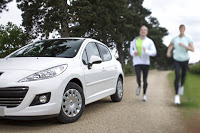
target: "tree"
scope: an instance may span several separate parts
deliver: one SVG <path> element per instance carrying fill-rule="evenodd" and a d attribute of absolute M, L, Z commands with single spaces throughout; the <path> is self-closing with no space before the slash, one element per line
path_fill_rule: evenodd
<path fill-rule="evenodd" d="M 159 69 L 165 69 L 172 68 L 173 63 L 172 59 L 168 59 L 166 58 L 167 46 L 164 45 L 163 42 L 162 38 L 167 35 L 168 35 L 168 33 L 167 29 L 166 29 L 162 27 L 160 27 L 160 25 L 157 19 L 153 17 L 149 17 L 149 36 L 154 42 L 156 46 L 157 50 L 157 56 L 152 58 L 151 63 L 157 67 Z"/>
<path fill-rule="evenodd" d="M 43 38 L 44 37 L 48 38 L 50 33 L 54 30 L 58 30 L 62 37 L 73 36 L 84 37 L 88 37 L 96 39 L 103 42 L 108 46 L 112 48 L 116 48 L 118 52 L 120 61 L 124 69 L 125 60 L 130 60 L 129 49 L 131 41 L 139 34 L 139 30 L 142 25 L 148 25 L 150 33 L 154 34 L 156 35 L 152 35 L 152 39 L 156 39 L 156 44 L 159 49 L 165 49 L 161 38 L 168 34 L 166 29 L 159 26 L 158 20 L 151 17 L 151 12 L 142 6 L 143 0 L 70 0 L 70 4 L 69 2 L 68 5 L 66 0 L 47 0 L 49 1 L 41 0 L 17 0 L 18 6 L 22 11 L 23 24 L 22 24 L 27 32 L 37 38 L 41 33 Z M 150 22 L 145 19 L 150 16 Z M 163 58 L 165 53 L 161 53 Z M 156 59 L 155 62 L 156 65 Z"/>
<path fill-rule="evenodd" d="M 26 31 L 27 32 L 33 36 L 35 38 L 39 37 L 41 34 L 41 38 L 48 38 L 50 33 L 55 30 L 59 31 L 59 32 L 61 35 L 61 37 L 68 37 L 69 35 L 69 25 L 68 7 L 67 0 L 47 0 L 49 1 L 43 0 L 17 0 L 18 4 L 18 8 L 22 10 L 22 15 L 23 21 L 22 26 L 24 26 Z"/>
<path fill-rule="evenodd" d="M 0 12 L 1 14 L 3 10 L 4 10 L 8 11 L 7 6 L 8 3 L 12 1 L 13 0 L 1 0 L 0 3 Z"/>
<path fill-rule="evenodd" d="M 4 57 L 14 51 L 25 45 L 30 42 L 30 40 L 29 36 L 25 33 L 23 31 L 20 27 L 18 27 L 10 22 L 8 22 L 8 24 L 6 26 L 2 25 L 0 25 L 0 58 Z"/>
<path fill-rule="evenodd" d="M 142 6 L 143 0 L 113 0 L 109 1 L 105 0 L 84 0 L 80 1 L 73 1 L 70 10 L 70 14 L 73 14 L 73 19 L 74 25 L 71 30 L 72 31 L 71 35 L 74 36 L 90 37 L 101 41 L 107 45 L 111 47 L 115 47 L 117 50 L 119 55 L 119 59 L 124 69 L 124 64 L 125 60 L 130 60 L 131 58 L 129 54 L 130 41 L 132 41 L 135 37 L 139 35 L 139 30 L 142 25 L 147 25 L 149 28 L 149 35 L 155 42 L 158 51 L 158 56 L 152 59 L 152 63 L 162 67 L 167 64 L 169 64 L 165 58 L 166 46 L 163 44 L 162 39 L 164 36 L 168 34 L 166 29 L 160 26 L 158 21 L 155 17 L 150 17 L 151 13 L 150 11 L 146 9 Z M 149 17 L 149 21 L 145 21 L 147 17 Z"/>
<path fill-rule="evenodd" d="M 76 36 L 89 37 L 94 38 L 101 41 L 109 46 L 115 47 L 117 50 L 119 55 L 119 59 L 124 69 L 124 62 L 129 56 L 128 50 L 130 42 L 134 37 L 138 35 L 139 27 L 144 24 L 148 24 L 144 18 L 148 16 L 152 13 L 150 11 L 142 7 L 143 0 L 109 0 L 111 1 L 105 0 L 82 0 L 80 1 L 72 1 L 72 5 L 70 9 L 71 14 L 73 14 L 72 18 L 74 25 L 71 30 L 72 30 L 72 36 Z"/>

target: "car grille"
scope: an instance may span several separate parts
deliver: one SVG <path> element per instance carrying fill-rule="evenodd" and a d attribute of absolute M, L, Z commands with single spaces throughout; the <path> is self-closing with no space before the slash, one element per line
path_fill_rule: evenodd
<path fill-rule="evenodd" d="M 5 88 L 0 88 L 0 106 L 4 106 L 8 108 L 10 108 L 17 107 L 23 100 L 28 90 L 28 87 L 9 87 Z"/>

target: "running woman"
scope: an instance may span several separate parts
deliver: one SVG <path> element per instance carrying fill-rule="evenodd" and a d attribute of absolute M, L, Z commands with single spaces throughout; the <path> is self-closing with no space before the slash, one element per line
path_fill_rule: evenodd
<path fill-rule="evenodd" d="M 171 41 L 170 45 L 169 45 L 167 53 L 167 57 L 170 58 L 171 56 L 171 52 L 173 49 L 173 55 L 175 71 L 175 79 L 174 83 L 175 91 L 175 96 L 174 103 L 176 104 L 180 104 L 180 95 L 183 95 L 185 76 L 186 78 L 186 72 L 188 68 L 189 57 L 188 52 L 189 51 L 195 52 L 194 51 L 193 41 L 190 38 L 184 34 L 186 28 L 183 24 L 179 26 L 180 35 L 174 37 Z M 179 83 L 180 73 L 180 69 L 181 71 L 181 83 Z"/>
<path fill-rule="evenodd" d="M 148 28 L 146 26 L 142 26 L 139 33 L 140 35 L 133 40 L 130 44 L 130 55 L 133 56 L 133 63 L 135 70 L 136 74 L 136 78 L 138 86 L 136 90 L 136 95 L 138 95 L 140 94 L 141 86 L 141 71 L 143 74 L 143 101 L 147 101 L 146 93 L 147 87 L 148 85 L 147 80 L 150 64 L 150 56 L 156 56 L 157 52 L 153 41 L 149 38 L 147 36 L 148 32 Z"/>

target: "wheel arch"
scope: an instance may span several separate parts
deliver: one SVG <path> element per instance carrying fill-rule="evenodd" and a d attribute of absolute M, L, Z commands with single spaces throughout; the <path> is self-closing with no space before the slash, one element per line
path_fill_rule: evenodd
<path fill-rule="evenodd" d="M 121 74 L 118 76 L 122 79 L 122 83 L 124 83 L 124 78 L 122 74 Z"/>
<path fill-rule="evenodd" d="M 78 84 L 83 90 L 83 85 L 81 81 L 77 78 L 74 78 L 72 79 L 68 82 L 72 82 Z"/>

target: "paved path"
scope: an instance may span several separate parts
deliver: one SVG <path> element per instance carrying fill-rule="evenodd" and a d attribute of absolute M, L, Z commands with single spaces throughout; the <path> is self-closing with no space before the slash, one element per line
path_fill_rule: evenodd
<path fill-rule="evenodd" d="M 136 97 L 135 94 L 136 85 L 135 76 L 127 77 L 125 78 L 124 99 L 119 103 L 112 103 L 109 97 L 101 100 L 97 102 L 87 105 L 85 110 L 81 118 L 77 122 L 70 124 L 61 124 L 57 123 L 54 119 L 50 120 L 30 121 L 20 121 L 4 120 L 0 120 L 0 133 L 14 132 L 15 133 L 19 132 L 22 133 L 33 133 L 37 132 L 46 133 L 46 132 L 51 133 L 175 133 L 184 132 L 184 123 L 181 121 L 180 114 L 176 106 L 173 105 L 173 95 L 168 83 L 167 77 L 168 71 L 161 72 L 155 71 L 151 71 L 148 78 L 149 86 L 147 91 L 147 95 L 148 101 L 143 103 L 142 99 L 142 95 Z"/>

